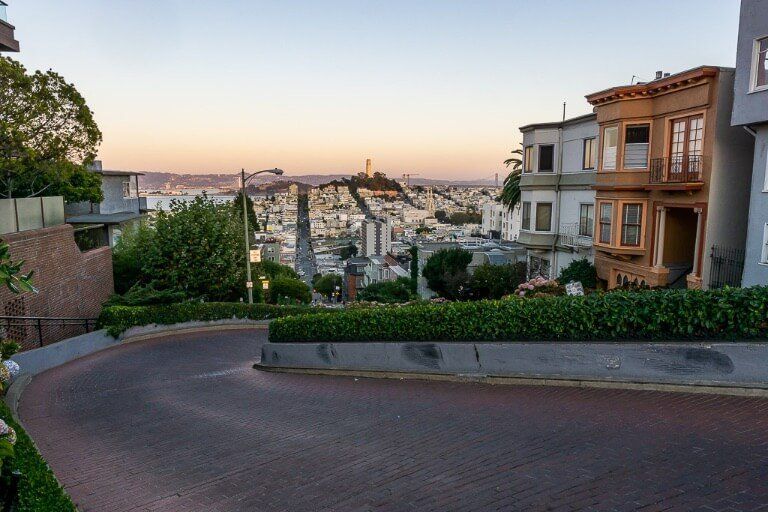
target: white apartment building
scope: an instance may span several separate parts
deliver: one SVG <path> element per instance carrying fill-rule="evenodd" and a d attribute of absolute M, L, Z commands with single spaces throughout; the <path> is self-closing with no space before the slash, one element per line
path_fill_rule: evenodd
<path fill-rule="evenodd" d="M 529 275 L 556 278 L 564 267 L 568 266 L 572 261 L 585 258 L 593 262 L 592 238 L 594 227 L 595 176 L 598 156 L 598 126 L 595 114 L 589 114 L 560 122 L 534 124 L 522 126 L 524 152 L 521 185 L 520 232 L 517 242 L 527 247 Z"/>
<path fill-rule="evenodd" d="M 519 235 L 521 217 L 521 208 L 519 204 L 510 210 L 503 204 L 495 202 L 489 202 L 482 205 L 482 215 L 481 234 L 486 235 L 490 234 L 492 231 L 500 234 L 501 240 L 508 241 L 516 241 Z"/>
<path fill-rule="evenodd" d="M 392 223 L 391 218 L 387 217 L 382 219 L 367 220 L 362 223 L 361 231 L 362 247 L 362 256 L 368 257 L 373 256 L 382 256 L 391 251 L 392 243 Z"/>

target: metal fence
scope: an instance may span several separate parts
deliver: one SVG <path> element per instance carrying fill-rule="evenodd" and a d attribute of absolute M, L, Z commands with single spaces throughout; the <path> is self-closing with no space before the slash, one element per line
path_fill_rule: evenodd
<path fill-rule="evenodd" d="M 0 339 L 6 338 L 15 341 L 21 345 L 21 351 L 42 347 L 70 337 L 90 332 L 95 328 L 97 319 L 93 318 L 28 317 L 24 316 L 0 316 Z"/>
<path fill-rule="evenodd" d="M 711 268 L 709 286 L 711 288 L 721 288 L 726 286 L 737 287 L 741 286 L 741 283 L 745 259 L 745 250 L 743 249 L 714 245 L 711 250 L 710 256 L 711 260 Z"/>

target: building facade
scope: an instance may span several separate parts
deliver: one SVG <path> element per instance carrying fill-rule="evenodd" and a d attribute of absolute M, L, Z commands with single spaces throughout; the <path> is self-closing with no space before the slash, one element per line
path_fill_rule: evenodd
<path fill-rule="evenodd" d="M 380 219 L 367 220 L 363 222 L 361 228 L 362 250 L 362 256 L 381 256 L 385 255 L 391 251 L 392 243 L 392 223 L 389 217 Z"/>
<path fill-rule="evenodd" d="M 19 43 L 15 38 L 15 27 L 8 22 L 6 10 L 7 5 L 4 1 L 0 0 L 0 53 L 7 52 L 20 52 L 20 47 Z"/>
<path fill-rule="evenodd" d="M 768 284 L 768 2 L 760 0 L 742 0 L 738 40 L 733 109 L 731 121 L 733 125 L 743 127 L 754 139 L 754 146 L 746 248 L 744 256 L 743 286 L 762 285 Z"/>
<path fill-rule="evenodd" d="M 521 183 L 521 216 L 520 233 L 516 241 L 528 249 L 529 276 L 557 277 L 564 268 L 577 259 L 593 259 L 592 240 L 594 221 L 594 205 L 595 193 L 593 189 L 598 161 L 597 149 L 599 144 L 598 129 L 595 113 L 558 122 L 533 124 L 521 127 L 524 150 Z"/>
<path fill-rule="evenodd" d="M 596 183 L 594 259 L 599 278 L 606 281 L 609 288 L 630 284 L 674 287 L 705 288 L 739 283 L 722 283 L 712 264 L 720 251 L 742 247 L 746 239 L 747 217 L 744 205 L 748 204 L 753 139 L 743 129 L 730 126 L 734 79 L 734 69 L 703 66 L 670 76 L 659 72 L 652 82 L 610 88 L 587 96 L 587 100 L 594 106 L 600 130 L 600 155 Z"/>

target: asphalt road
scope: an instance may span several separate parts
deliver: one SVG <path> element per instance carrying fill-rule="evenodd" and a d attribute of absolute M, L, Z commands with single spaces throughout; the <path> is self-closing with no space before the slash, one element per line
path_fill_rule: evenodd
<path fill-rule="evenodd" d="M 252 369 L 267 332 L 242 330 L 177 335 L 117 346 L 37 375 L 22 395 L 20 417 L 55 472 L 82 511 L 292 511 L 557 511 L 594 510 L 747 511 L 768 509 L 768 401 L 763 399 L 599 389 L 501 386 L 397 380 L 376 380 L 268 373 Z"/>
<path fill-rule="evenodd" d="M 311 235 L 308 208 L 299 200 L 297 216 L 297 235 L 296 252 L 295 269 L 299 274 L 304 273 L 301 278 L 312 288 L 312 278 L 317 272 L 317 268 L 311 244 Z"/>

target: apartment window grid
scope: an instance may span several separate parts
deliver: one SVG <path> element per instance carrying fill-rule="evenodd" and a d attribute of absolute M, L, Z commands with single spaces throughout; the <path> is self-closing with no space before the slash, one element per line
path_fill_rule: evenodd
<path fill-rule="evenodd" d="M 530 230 L 531 216 L 531 202 L 523 202 L 522 204 L 521 225 L 521 229 Z"/>
<path fill-rule="evenodd" d="M 533 171 L 533 146 L 526 146 L 524 149 L 524 172 L 529 173 Z"/>
<path fill-rule="evenodd" d="M 594 215 L 594 205 L 590 203 L 590 204 L 580 204 L 579 223 L 579 230 L 578 232 L 580 236 L 593 237 Z"/>
<path fill-rule="evenodd" d="M 768 222 L 764 226 L 763 240 L 762 247 L 761 259 L 760 263 L 764 264 L 768 264 Z"/>
<path fill-rule="evenodd" d="M 554 171 L 554 145 L 543 145 L 539 146 L 539 151 L 538 172 L 546 173 L 550 173 Z"/>
<path fill-rule="evenodd" d="M 621 244 L 625 246 L 639 246 L 640 244 L 642 221 L 642 204 L 638 203 L 628 203 L 623 205 L 622 218 L 622 229 Z"/>
<path fill-rule="evenodd" d="M 600 203 L 600 225 L 599 242 L 605 244 L 610 244 L 612 239 L 612 227 L 613 203 Z"/>
<path fill-rule="evenodd" d="M 535 211 L 536 219 L 536 231 L 542 231 L 546 232 L 551 231 L 552 203 L 546 203 L 540 202 L 536 204 L 536 213 Z"/>
<path fill-rule="evenodd" d="M 752 80 L 752 90 L 760 90 L 768 88 L 768 37 L 764 37 L 755 40 L 754 49 Z"/>
<path fill-rule="evenodd" d="M 596 168 L 597 148 L 597 138 L 588 138 L 584 139 L 583 146 L 583 161 L 582 170 L 593 170 Z"/>

